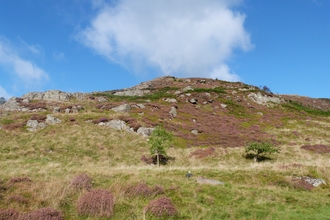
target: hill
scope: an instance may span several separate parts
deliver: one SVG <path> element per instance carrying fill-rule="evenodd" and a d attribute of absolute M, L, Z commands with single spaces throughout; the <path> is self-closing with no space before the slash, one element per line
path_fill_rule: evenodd
<path fill-rule="evenodd" d="M 330 206 L 326 203 L 329 187 L 325 184 L 315 187 L 311 181 L 329 181 L 329 132 L 330 100 L 288 95 L 278 95 L 251 85 L 199 78 L 160 77 L 128 89 L 88 93 L 68 93 L 60 91 L 32 92 L 18 98 L 14 97 L 0 105 L 0 164 L 0 218 L 10 212 L 21 216 L 36 215 L 53 211 L 67 219 L 86 219 L 86 213 L 82 213 L 80 202 L 82 197 L 95 189 L 104 189 L 112 193 L 114 202 L 113 219 L 156 219 L 147 206 L 155 199 L 165 197 L 170 198 L 176 210 L 173 219 L 284 219 L 323 219 L 330 213 Z M 151 165 L 147 138 L 158 124 L 174 135 L 174 144 L 168 151 L 169 159 L 166 165 L 158 167 Z M 245 153 L 245 146 L 252 142 L 270 142 L 281 151 L 258 163 L 253 162 Z M 185 176 L 190 169 L 194 176 L 188 180 Z M 87 219 L 101 219 L 91 213 Z M 213 181 L 224 184 L 212 185 Z"/>

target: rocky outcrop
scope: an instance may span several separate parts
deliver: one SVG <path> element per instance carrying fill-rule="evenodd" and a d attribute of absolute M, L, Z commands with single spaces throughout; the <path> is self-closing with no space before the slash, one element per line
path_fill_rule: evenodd
<path fill-rule="evenodd" d="M 255 93 L 250 93 L 248 96 L 249 99 L 261 105 L 264 105 L 269 106 L 270 103 L 279 104 L 282 102 L 284 102 L 284 99 L 279 99 L 281 98 L 271 96 L 263 95 L 259 92 L 257 94 Z"/>
<path fill-rule="evenodd" d="M 134 89 L 128 89 L 130 90 L 125 90 L 116 92 L 112 95 L 121 96 L 143 96 L 150 93 L 152 91 L 148 90 Z"/>
<path fill-rule="evenodd" d="M 29 120 L 26 125 L 27 126 L 27 130 L 32 131 L 36 131 L 36 130 L 45 128 L 47 126 L 46 123 L 42 122 L 38 122 L 38 120 Z"/>
<path fill-rule="evenodd" d="M 22 99 L 35 100 L 42 100 L 61 101 L 70 101 L 70 99 L 75 98 L 79 100 L 82 100 L 87 98 L 87 95 L 83 93 L 78 92 L 76 93 L 71 93 L 63 92 L 59 90 L 48 90 L 50 91 L 42 92 L 31 92 L 26 94 L 22 96 Z"/>
<path fill-rule="evenodd" d="M 19 104 L 19 102 L 18 102 L 16 97 L 13 97 L 11 98 L 6 102 L 4 104 L 0 105 L 0 109 L 2 110 L 9 111 L 18 111 L 22 110 L 22 108 Z"/>
<path fill-rule="evenodd" d="M 51 125 L 55 125 L 56 124 L 61 123 L 61 120 L 51 115 L 47 115 L 47 119 L 46 117 L 45 121 L 39 121 L 34 119 L 28 120 L 26 126 L 28 131 L 34 131 L 45 128 L 47 125 L 47 124 Z"/>

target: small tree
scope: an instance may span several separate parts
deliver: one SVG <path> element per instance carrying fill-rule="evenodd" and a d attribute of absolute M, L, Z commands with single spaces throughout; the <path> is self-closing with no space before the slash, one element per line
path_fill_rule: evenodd
<path fill-rule="evenodd" d="M 0 97 L 0 105 L 6 102 L 6 99 L 4 97 Z"/>
<path fill-rule="evenodd" d="M 266 154 L 277 153 L 279 152 L 279 149 L 275 147 L 273 147 L 273 144 L 269 142 L 251 142 L 253 143 L 249 143 L 245 148 L 245 151 L 247 155 L 251 155 L 250 151 L 254 152 L 252 154 L 254 157 L 254 159 L 256 162 L 264 157 Z"/>
<path fill-rule="evenodd" d="M 157 126 L 153 131 L 149 139 L 149 142 L 148 142 L 151 155 L 157 156 L 156 157 L 158 166 L 160 165 L 159 160 L 160 155 L 162 155 L 167 156 L 166 152 L 167 148 L 171 146 L 173 140 L 173 136 L 171 133 L 167 132 L 163 126 Z"/>

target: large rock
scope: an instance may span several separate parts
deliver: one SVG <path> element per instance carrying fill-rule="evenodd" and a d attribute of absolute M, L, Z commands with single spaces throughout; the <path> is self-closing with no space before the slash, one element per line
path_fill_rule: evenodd
<path fill-rule="evenodd" d="M 129 128 L 131 127 L 128 127 L 124 121 L 115 119 L 116 120 L 112 120 L 105 123 L 103 124 L 106 126 L 119 130 L 131 131 L 133 130 Z"/>
<path fill-rule="evenodd" d="M 194 87 L 189 86 L 186 87 L 181 90 L 184 92 L 195 90 L 192 88 Z"/>
<path fill-rule="evenodd" d="M 18 102 L 17 103 L 17 98 L 15 97 L 10 98 L 7 102 L 6 102 L 1 105 L 0 104 L 0 109 L 7 111 L 12 111 L 21 110 L 21 108 Z"/>
<path fill-rule="evenodd" d="M 45 128 L 47 126 L 44 122 L 40 122 L 39 124 L 38 120 L 29 120 L 26 125 L 27 126 L 27 130 L 32 131 L 36 131 L 36 130 Z"/>
<path fill-rule="evenodd" d="M 131 108 L 129 104 L 124 104 L 119 106 L 118 106 L 111 109 L 112 110 L 116 112 L 124 113 L 129 112 Z"/>
<path fill-rule="evenodd" d="M 283 100 L 277 97 L 263 96 L 259 91 L 256 95 L 256 93 L 250 93 L 248 96 L 250 99 L 251 100 L 261 105 L 268 105 L 269 102 L 277 104 L 279 104 L 284 101 Z"/>
<path fill-rule="evenodd" d="M 169 112 L 170 116 L 173 118 L 177 116 L 177 111 L 176 107 L 172 106 L 170 111 Z"/>
<path fill-rule="evenodd" d="M 51 115 L 47 115 L 47 117 L 45 121 L 47 124 L 54 125 L 62 122 L 60 119 L 55 117 Z"/>
<path fill-rule="evenodd" d="M 141 127 L 137 130 L 137 133 L 142 135 L 145 136 L 150 136 L 155 128 L 151 128 Z"/>
<path fill-rule="evenodd" d="M 177 100 L 174 98 L 167 98 L 163 100 L 167 102 L 170 103 L 177 103 Z"/>
<path fill-rule="evenodd" d="M 43 99 L 45 100 L 62 101 L 69 101 L 71 96 L 71 94 L 69 93 L 64 92 L 57 90 L 49 90 L 44 93 Z"/>

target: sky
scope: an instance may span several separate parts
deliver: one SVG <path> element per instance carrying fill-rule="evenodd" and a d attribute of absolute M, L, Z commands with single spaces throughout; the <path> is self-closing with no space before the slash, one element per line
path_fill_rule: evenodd
<path fill-rule="evenodd" d="M 50 90 L 59 90 L 67 92 L 92 92 L 128 88 L 157 77 L 168 75 L 179 77 L 196 77 L 211 78 L 234 82 L 238 81 L 257 86 L 267 86 L 274 94 L 293 94 L 318 98 L 330 98 L 329 84 L 330 80 L 330 0 L 138 0 L 55 0 L 0 0 L 0 97 L 19 97 L 29 92 L 40 92 Z"/>

